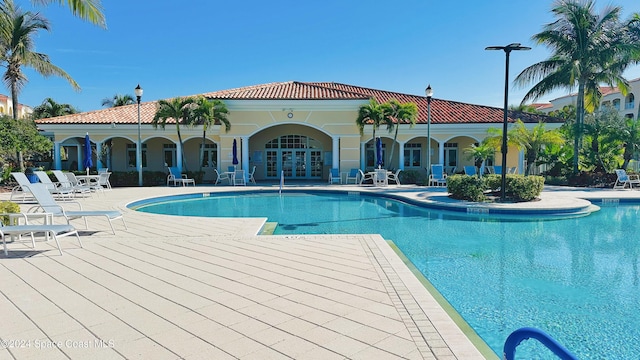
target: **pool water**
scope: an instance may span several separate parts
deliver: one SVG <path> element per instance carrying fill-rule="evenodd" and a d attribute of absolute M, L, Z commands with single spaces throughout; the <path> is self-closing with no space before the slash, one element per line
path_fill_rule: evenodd
<path fill-rule="evenodd" d="M 539 328 L 549 333 L 581 359 L 628 359 L 640 357 L 640 290 L 640 236 L 640 205 L 603 206 L 601 210 L 586 217 L 561 220 L 527 221 L 520 219 L 501 221 L 486 217 L 472 217 L 423 208 L 376 196 L 315 193 L 255 194 L 216 196 L 140 206 L 139 211 L 178 215 L 232 217 L 265 217 L 278 224 L 275 234 L 377 233 L 394 242 L 404 254 L 438 290 L 496 353 L 501 354 L 504 341 L 513 330 L 526 326 Z M 526 341 L 518 347 L 517 358 L 538 359 L 555 359 L 553 355 L 533 341 Z"/>

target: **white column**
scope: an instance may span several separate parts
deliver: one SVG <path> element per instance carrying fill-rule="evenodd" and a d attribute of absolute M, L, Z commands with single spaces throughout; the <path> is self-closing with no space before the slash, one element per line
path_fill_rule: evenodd
<path fill-rule="evenodd" d="M 364 172 L 366 168 L 366 144 L 365 142 L 361 142 L 360 147 L 360 167 Z"/>
<path fill-rule="evenodd" d="M 519 154 L 518 163 L 518 168 L 516 173 L 520 174 L 524 174 L 525 170 L 524 168 L 525 154 L 524 150 L 519 150 L 518 156 Z"/>
<path fill-rule="evenodd" d="M 339 137 L 335 136 L 333 137 L 332 138 L 332 161 L 333 163 L 332 168 L 340 169 L 339 156 L 339 150 L 340 152 L 339 143 Z"/>
<path fill-rule="evenodd" d="M 62 170 L 61 159 L 61 143 L 56 141 L 55 143 L 54 141 L 54 169 L 57 170 Z"/>
<path fill-rule="evenodd" d="M 81 171 L 84 170 L 83 167 L 83 150 L 82 152 L 83 147 L 82 145 L 78 145 L 76 146 L 77 150 L 77 170 Z"/>
<path fill-rule="evenodd" d="M 442 142 L 438 141 L 438 164 L 443 164 L 444 166 L 448 166 L 450 164 L 444 164 L 444 146 L 444 142 Z"/>
<path fill-rule="evenodd" d="M 179 143 L 178 143 L 176 147 L 176 165 L 178 168 L 178 173 L 182 173 L 183 160 L 182 153 L 183 150 Z"/>
<path fill-rule="evenodd" d="M 96 151 L 97 155 L 96 168 L 99 169 L 104 167 L 104 165 L 101 160 L 101 158 L 102 142 L 96 142 Z"/>
<path fill-rule="evenodd" d="M 242 169 L 244 170 L 245 176 L 248 174 L 249 170 L 249 138 L 247 137 L 241 137 L 241 150 L 240 148 L 241 153 Z"/>
<path fill-rule="evenodd" d="M 398 162 L 399 160 L 398 168 L 404 170 L 404 142 L 399 142 L 399 157 Z"/>

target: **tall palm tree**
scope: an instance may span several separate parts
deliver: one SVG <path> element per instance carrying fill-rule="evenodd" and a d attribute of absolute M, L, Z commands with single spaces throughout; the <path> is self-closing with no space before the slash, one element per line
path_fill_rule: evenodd
<path fill-rule="evenodd" d="M 196 100 L 191 97 L 182 98 L 178 97 L 168 100 L 158 100 L 156 112 L 152 121 L 153 128 L 157 128 L 159 126 L 163 129 L 165 129 L 167 122 L 175 122 L 177 134 L 178 136 L 182 163 L 186 172 L 186 160 L 183 149 L 184 146 L 180 130 L 180 125 L 189 125 L 192 117 L 192 104 L 194 104 Z"/>
<path fill-rule="evenodd" d="M 389 127 L 392 123 L 388 115 L 388 108 L 378 102 L 375 98 L 371 98 L 369 104 L 361 105 L 359 108 L 358 116 L 356 120 L 356 123 L 362 136 L 364 133 L 364 127 L 368 124 L 372 125 L 373 131 L 373 141 L 375 145 L 376 135 L 375 137 L 376 129 L 385 124 Z M 374 166 L 378 163 L 377 155 L 377 151 L 374 150 Z"/>
<path fill-rule="evenodd" d="M 68 6 L 74 15 L 82 19 L 105 28 L 106 24 L 104 16 L 102 12 L 101 0 L 66 0 Z M 65 0 L 31 0 L 32 3 L 40 5 L 46 5 L 54 3 L 63 4 Z"/>
<path fill-rule="evenodd" d="M 529 175 L 533 167 L 536 163 L 538 157 L 546 146 L 556 145 L 560 145 L 564 144 L 564 139 L 560 133 L 560 132 L 553 130 L 546 130 L 545 125 L 542 121 L 529 130 L 522 121 L 518 119 L 509 133 L 509 138 L 513 140 L 518 146 L 521 149 L 525 149 L 525 158 L 527 162 L 527 166 L 525 170 L 525 176 Z"/>
<path fill-rule="evenodd" d="M 23 11 L 10 0 L 4 0 L 0 5 L 0 63 L 6 67 L 3 77 L 3 81 L 10 90 L 12 99 L 13 113 L 13 118 L 18 119 L 18 95 L 28 80 L 23 71 L 23 67 L 29 67 L 44 76 L 56 75 L 65 78 L 76 90 L 80 89 L 77 83 L 64 71 L 51 63 L 49 57 L 45 54 L 34 52 L 35 45 L 33 38 L 39 30 L 50 30 L 48 21 L 37 13 Z M 24 170 L 24 164 L 22 152 L 18 152 L 18 161 L 20 170 Z"/>
<path fill-rule="evenodd" d="M 626 169 L 630 161 L 636 154 L 640 153 L 640 119 L 625 119 L 624 125 L 617 134 L 618 134 L 618 139 L 622 141 L 624 149 L 622 169 Z"/>
<path fill-rule="evenodd" d="M 18 95 L 28 80 L 23 71 L 23 67 L 29 67 L 46 77 L 53 75 L 60 76 L 68 81 L 74 89 L 79 90 L 79 86 L 65 71 L 51 63 L 48 55 L 35 52 L 35 44 L 33 39 L 39 30 L 50 30 L 48 21 L 37 13 L 23 11 L 10 0 L 4 0 L 0 6 L 0 57 L 0 61 L 6 68 L 3 77 L 3 81 L 10 90 L 14 112 L 13 116 L 17 119 Z"/>
<path fill-rule="evenodd" d="M 390 129 L 395 129 L 394 139 L 389 157 L 388 169 L 392 166 L 393 156 L 397 139 L 400 123 L 409 123 L 410 127 L 414 127 L 417 118 L 418 110 L 416 103 L 401 103 L 395 99 L 390 99 L 387 103 L 383 104 L 386 108 L 386 112 L 390 118 L 387 123 L 392 125 Z"/>
<path fill-rule="evenodd" d="M 61 104 L 57 102 L 51 98 L 46 98 L 41 105 L 34 107 L 32 115 L 32 119 L 37 119 L 48 118 L 78 113 L 78 110 L 69 104 Z"/>
<path fill-rule="evenodd" d="M 110 98 L 104 98 L 101 103 L 103 107 L 116 107 L 134 104 L 136 101 L 132 95 L 128 94 L 123 95 L 117 94 Z"/>
<path fill-rule="evenodd" d="M 535 99 L 555 89 L 569 89 L 578 88 L 576 109 L 577 113 L 575 128 L 573 172 L 578 173 L 578 157 L 585 111 L 593 111 L 600 102 L 599 84 L 606 83 L 612 86 L 618 86 L 626 96 L 628 84 L 621 74 L 631 64 L 637 62 L 640 43 L 631 36 L 630 29 L 633 19 L 626 23 L 620 21 L 621 8 L 609 6 L 599 15 L 595 13 L 595 4 L 593 0 L 561 0 L 556 2 L 552 11 L 556 17 L 555 21 L 544 26 L 543 31 L 531 37 L 536 43 L 545 45 L 553 50 L 551 57 L 524 69 L 515 79 L 516 84 L 523 86 L 534 81 L 538 81 L 524 97 L 522 103 Z"/>
<path fill-rule="evenodd" d="M 219 124 L 224 125 L 225 132 L 227 132 L 231 129 L 231 125 L 228 119 L 228 110 L 225 104 L 222 100 L 216 99 L 210 100 L 204 97 L 199 97 L 196 102 L 197 106 L 193 111 L 193 117 L 194 125 L 202 125 L 203 127 L 202 143 L 200 151 L 200 166 L 199 171 L 202 171 L 202 166 L 204 159 L 204 152 L 207 129 L 215 124 Z"/>

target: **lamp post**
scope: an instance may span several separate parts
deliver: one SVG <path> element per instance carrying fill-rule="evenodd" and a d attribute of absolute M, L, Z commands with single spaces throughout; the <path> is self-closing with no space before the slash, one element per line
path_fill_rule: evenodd
<path fill-rule="evenodd" d="M 427 113 L 428 111 L 427 118 L 427 177 L 430 178 L 431 164 L 431 142 L 430 135 L 431 117 L 430 112 L 431 102 L 433 94 L 433 91 L 430 85 L 425 89 L 425 93 L 427 98 Z"/>
<path fill-rule="evenodd" d="M 136 88 L 134 89 L 135 95 L 137 99 L 137 105 L 138 125 L 137 129 L 138 133 L 138 137 L 136 149 L 136 161 L 138 173 L 138 185 L 143 186 L 142 166 L 141 129 L 140 104 L 143 90 L 138 83 Z"/>
<path fill-rule="evenodd" d="M 501 187 L 501 200 L 502 202 L 506 201 L 506 196 L 505 192 L 506 188 L 506 175 L 507 169 L 506 165 L 507 157 L 507 145 L 508 113 L 508 89 L 509 67 L 509 57 L 511 51 L 525 50 L 529 50 L 532 48 L 523 46 L 519 43 L 514 43 L 504 46 L 494 46 L 486 47 L 485 50 L 500 50 L 504 51 L 506 55 L 505 78 L 504 103 L 503 128 L 502 135 L 502 145 L 501 150 L 502 156 Z"/>

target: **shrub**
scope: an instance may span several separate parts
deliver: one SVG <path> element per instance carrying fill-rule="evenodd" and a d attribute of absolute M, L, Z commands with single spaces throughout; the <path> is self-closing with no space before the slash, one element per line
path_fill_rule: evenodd
<path fill-rule="evenodd" d="M 540 176 L 507 175 L 506 182 L 506 196 L 514 201 L 529 201 L 533 200 L 539 196 L 543 189 L 544 183 L 544 177 Z"/>
<path fill-rule="evenodd" d="M 0 213 L 18 213 L 20 212 L 20 208 L 18 204 L 10 201 L 0 201 Z M 9 216 L 7 215 L 3 215 L 5 216 L 0 216 L 0 221 L 4 224 L 9 224 Z"/>
<path fill-rule="evenodd" d="M 495 192 L 501 188 L 501 175 L 490 174 L 480 178 L 476 176 L 458 175 L 454 175 L 447 177 L 447 189 L 452 198 L 456 199 L 472 201 L 483 201 L 488 200 L 484 192 Z M 545 179 L 541 176 L 527 176 L 511 174 L 506 174 L 506 191 L 505 196 L 512 201 L 531 201 L 538 197 L 543 189 Z"/>
<path fill-rule="evenodd" d="M 447 177 L 447 189 L 452 198 L 461 200 L 478 201 L 484 201 L 486 198 L 484 194 L 485 185 L 482 179 L 476 176 L 460 175 L 452 175 Z"/>
<path fill-rule="evenodd" d="M 402 184 L 407 184 L 426 185 L 427 181 L 426 175 L 419 171 L 415 170 L 406 170 L 399 173 L 399 179 Z"/>
<path fill-rule="evenodd" d="M 501 175 L 495 174 L 489 174 L 482 177 L 485 184 L 485 189 L 491 191 L 496 191 L 500 189 L 501 187 L 501 182 L 502 180 Z"/>

